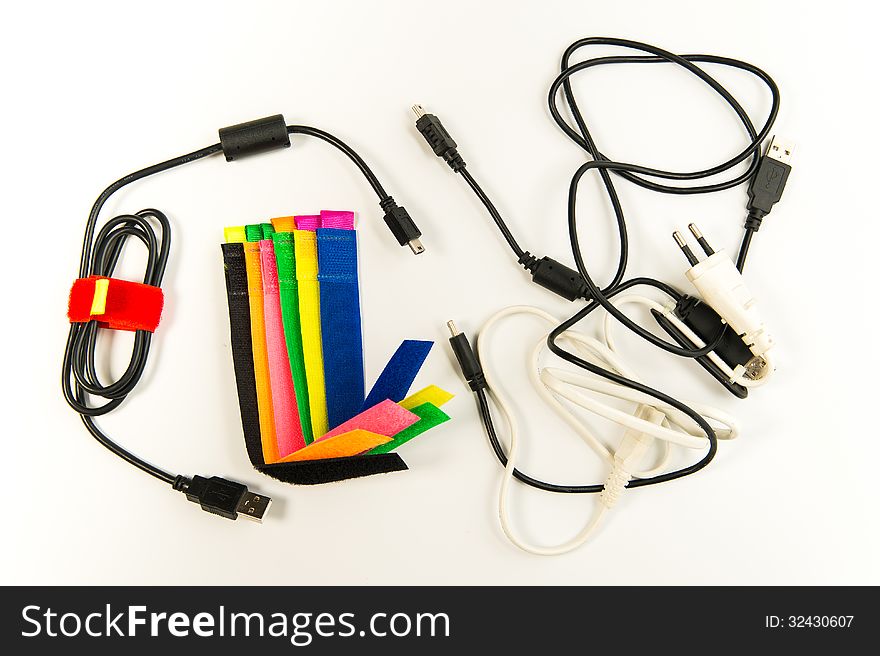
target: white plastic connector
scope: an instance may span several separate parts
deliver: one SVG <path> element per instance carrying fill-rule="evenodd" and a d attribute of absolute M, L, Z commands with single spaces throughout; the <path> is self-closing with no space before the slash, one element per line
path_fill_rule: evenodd
<path fill-rule="evenodd" d="M 723 250 L 714 253 L 686 271 L 686 275 L 698 291 L 700 295 L 743 340 L 755 356 L 761 357 L 772 348 L 774 343 L 764 324 L 759 312 L 756 301 L 746 286 L 742 274 Z"/>
<path fill-rule="evenodd" d="M 617 502 L 620 496 L 632 477 L 632 472 L 639 471 L 641 462 L 654 440 L 652 436 L 637 429 L 627 428 L 619 446 L 613 455 L 611 471 L 605 481 L 603 489 L 599 496 L 600 501 L 606 508 L 611 509 Z M 640 405 L 635 414 L 637 418 L 645 420 L 660 426 L 666 421 L 667 415 L 651 406 L 645 405 Z"/>

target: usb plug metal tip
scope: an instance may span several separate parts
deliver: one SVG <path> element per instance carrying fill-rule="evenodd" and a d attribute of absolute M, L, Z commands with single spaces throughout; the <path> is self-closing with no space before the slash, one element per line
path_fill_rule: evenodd
<path fill-rule="evenodd" d="M 253 520 L 257 522 L 261 522 L 268 509 L 271 504 L 271 498 L 265 495 L 261 495 L 246 491 L 241 497 L 235 509 L 238 516 Z"/>
<path fill-rule="evenodd" d="M 771 140 L 766 153 L 766 156 L 779 162 L 790 166 L 794 150 L 794 144 L 783 141 L 774 136 Z"/>

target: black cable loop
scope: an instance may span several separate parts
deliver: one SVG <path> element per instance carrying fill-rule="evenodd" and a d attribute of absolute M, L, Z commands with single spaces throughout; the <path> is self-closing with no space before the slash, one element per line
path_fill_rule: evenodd
<path fill-rule="evenodd" d="M 146 366 L 151 338 L 150 331 L 140 330 L 135 332 L 131 356 L 128 367 L 117 379 L 109 383 L 102 383 L 97 372 L 95 352 L 99 325 L 94 321 L 71 324 L 68 346 L 69 355 L 64 362 L 64 390 L 66 399 L 78 413 L 89 416 L 97 416 L 105 414 L 119 405 L 138 383 Z M 136 237 L 143 243 L 147 251 L 147 259 L 143 281 L 147 285 L 160 286 L 170 250 L 170 223 L 164 214 L 154 209 L 145 209 L 135 215 L 122 215 L 109 220 L 98 233 L 91 248 L 92 260 L 89 264 L 88 275 L 112 277 L 124 245 L 129 238 Z M 83 393 L 109 400 L 105 405 L 93 406 L 82 401 Z M 154 219 L 159 225 L 161 234 L 159 238 L 148 219 Z M 69 384 L 72 376 L 74 387 Z"/>
<path fill-rule="evenodd" d="M 614 173 L 644 188 L 662 193 L 683 194 L 709 193 L 734 187 L 748 180 L 759 165 L 761 144 L 771 130 L 779 109 L 779 91 L 775 83 L 766 72 L 748 63 L 729 58 L 707 55 L 677 55 L 651 45 L 623 39 L 596 37 L 577 41 L 567 48 L 562 58 L 560 75 L 552 83 L 548 98 L 551 114 L 564 133 L 595 159 L 580 166 L 573 176 L 569 191 L 568 214 L 569 236 L 577 269 L 586 281 L 590 299 L 595 301 L 631 331 L 667 352 L 684 357 L 698 357 L 711 351 L 722 340 L 724 329 L 720 330 L 718 336 L 702 349 L 687 349 L 658 337 L 630 319 L 607 299 L 620 284 L 624 277 L 628 259 L 628 238 L 625 218 L 610 173 Z M 598 148 L 589 131 L 570 85 L 571 76 L 592 66 L 624 63 L 669 63 L 678 65 L 697 76 L 719 94 L 738 116 L 750 138 L 749 144 L 737 155 L 718 165 L 700 171 L 681 173 L 609 160 Z M 610 284 L 601 290 L 587 271 L 577 234 L 576 202 L 578 185 L 583 175 L 590 170 L 598 171 L 608 194 L 617 221 L 620 247 L 618 267 Z M 763 81 L 770 90 L 772 101 L 768 117 L 760 130 L 756 130 L 749 116 L 736 99 L 716 80 L 693 62 L 720 64 L 749 72 Z M 727 181 L 692 187 L 677 187 L 650 181 L 636 174 L 676 180 L 694 180 L 721 174 L 751 157 L 752 161 L 746 172 Z M 647 52 L 650 56 L 608 56 L 595 58 L 571 65 L 570 58 L 578 49 L 593 45 L 617 46 Z M 561 116 L 557 103 L 560 87 L 580 133 L 576 132 Z M 746 230 L 737 264 L 742 269 L 752 233 Z M 589 310 L 580 314 L 582 319 L 596 307 L 589 306 Z"/>
<path fill-rule="evenodd" d="M 627 487 L 642 487 L 675 479 L 696 472 L 710 463 L 717 450 L 717 436 L 706 420 L 693 409 L 666 394 L 586 361 L 558 345 L 557 338 L 601 306 L 631 331 L 665 351 L 683 357 L 699 357 L 713 351 L 725 336 L 726 325 L 701 349 L 688 349 L 660 338 L 631 320 L 610 301 L 611 297 L 634 286 L 647 285 L 662 291 L 677 301 L 683 295 L 668 284 L 646 277 L 624 280 L 628 262 L 629 244 L 625 216 L 611 173 L 643 188 L 662 193 L 681 195 L 710 193 L 736 187 L 752 178 L 760 163 L 762 143 L 768 136 L 778 114 L 780 99 L 778 87 L 766 72 L 746 62 L 712 55 L 678 55 L 647 44 L 623 39 L 596 37 L 577 40 L 563 54 L 560 73 L 551 85 L 548 100 L 551 116 L 563 132 L 592 158 L 577 169 L 570 182 L 568 208 L 568 226 L 572 252 L 577 268 L 587 284 L 587 305 L 554 329 L 547 337 L 548 348 L 563 360 L 611 381 L 653 397 L 680 410 L 693 420 L 707 436 L 709 449 L 699 461 L 687 467 L 645 479 L 633 479 Z M 638 64 L 666 63 L 680 66 L 707 84 L 731 107 L 745 129 L 750 142 L 738 154 L 715 166 L 692 172 L 677 172 L 611 160 L 597 147 L 578 105 L 570 83 L 572 75 L 599 65 Z M 611 204 L 618 230 L 619 255 L 617 269 L 606 287 L 600 288 L 587 270 L 577 234 L 576 200 L 579 181 L 588 170 L 598 172 Z M 718 64 L 748 72 L 765 83 L 771 93 L 771 107 L 761 129 L 756 129 L 748 114 L 732 94 L 696 63 Z M 522 252 L 494 205 L 473 177 L 462 170 L 462 175 L 487 208 L 510 246 L 520 258 Z M 559 485 L 543 482 L 514 469 L 513 475 L 522 482 L 543 490 L 567 493 L 594 493 L 603 490 L 603 485 Z M 572 65 L 569 60 L 580 48 L 597 45 L 627 48 L 650 54 L 596 57 Z M 477 396 L 479 412 L 495 454 L 504 466 L 507 459 L 496 434 L 486 393 L 479 389 Z M 750 159 L 745 172 L 723 181 L 692 186 L 677 186 L 648 179 L 695 181 L 721 174 Z M 737 269 L 743 269 L 754 228 L 747 225 L 737 259 Z M 576 127 L 572 127 L 562 116 L 558 104 L 560 88 Z"/>
<path fill-rule="evenodd" d="M 97 371 L 96 356 L 98 325 L 96 321 L 71 324 L 65 349 L 62 367 L 62 390 L 67 403 L 78 413 L 87 429 L 96 440 L 116 455 L 147 473 L 180 489 L 187 479 L 167 472 L 141 459 L 114 442 L 95 424 L 94 417 L 104 415 L 117 408 L 140 381 L 147 363 L 152 335 L 149 331 L 139 330 L 134 333 L 131 358 L 125 371 L 114 381 L 103 384 Z M 163 213 L 154 209 L 146 209 L 134 214 L 120 215 L 110 220 L 95 234 L 99 215 L 106 202 L 115 192 L 136 181 L 221 152 L 221 144 L 217 143 L 184 155 L 135 171 L 110 184 L 98 197 L 92 207 L 86 223 L 78 276 L 84 278 L 94 275 L 111 277 L 127 240 L 133 237 L 144 243 L 147 254 L 143 283 L 157 287 L 161 285 L 170 252 L 170 223 Z M 350 146 L 331 134 L 308 126 L 288 125 L 288 134 L 301 134 L 317 138 L 337 148 L 357 166 L 379 198 L 381 203 L 393 202 L 369 166 Z M 150 221 L 157 222 L 161 228 L 158 235 Z M 93 398 L 104 399 L 103 403 L 94 406 Z"/>

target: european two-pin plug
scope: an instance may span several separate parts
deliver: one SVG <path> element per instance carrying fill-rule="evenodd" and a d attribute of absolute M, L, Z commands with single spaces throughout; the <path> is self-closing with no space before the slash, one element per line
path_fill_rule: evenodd
<path fill-rule="evenodd" d="M 773 370 L 767 355 L 774 343 L 764 324 L 755 299 L 747 287 L 741 273 L 723 250 L 715 251 L 695 224 L 691 223 L 688 227 L 707 257 L 701 261 L 695 255 L 680 232 L 674 232 L 673 237 L 691 265 L 685 273 L 701 297 L 742 340 L 754 357 L 742 365 L 743 373 L 748 380 L 760 380 L 764 378 Z"/>

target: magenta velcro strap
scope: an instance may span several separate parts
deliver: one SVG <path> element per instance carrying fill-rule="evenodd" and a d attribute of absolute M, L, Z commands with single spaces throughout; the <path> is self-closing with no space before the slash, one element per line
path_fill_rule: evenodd
<path fill-rule="evenodd" d="M 296 228 L 299 230 L 314 231 L 321 226 L 321 219 L 320 215 L 298 215 L 294 217 Z"/>
<path fill-rule="evenodd" d="M 348 211 L 321 210 L 320 215 L 321 227 L 339 229 L 350 230 L 354 230 L 354 212 Z"/>

